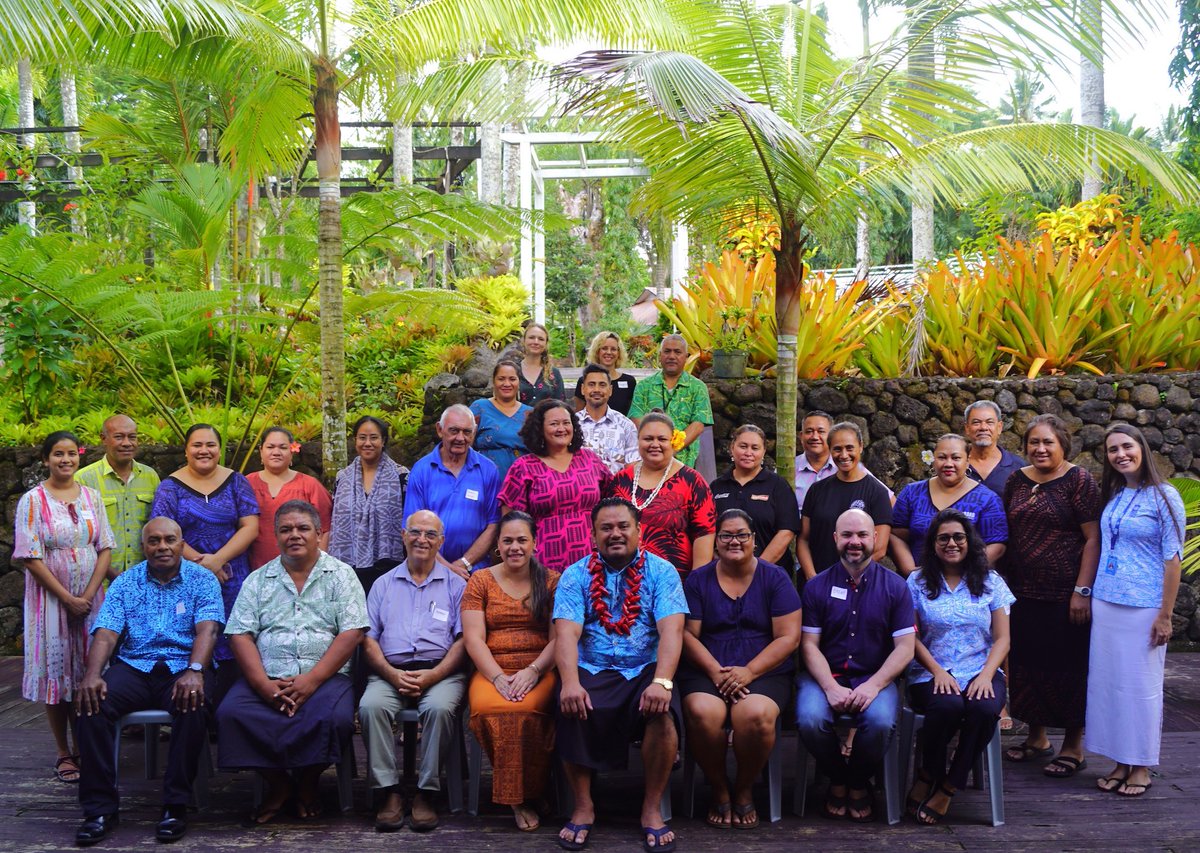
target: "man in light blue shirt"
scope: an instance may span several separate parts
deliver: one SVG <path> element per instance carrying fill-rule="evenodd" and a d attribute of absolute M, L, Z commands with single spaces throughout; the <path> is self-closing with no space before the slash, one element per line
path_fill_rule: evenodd
<path fill-rule="evenodd" d="M 560 847 L 585 843 L 596 814 L 591 796 L 591 771 L 626 768 L 629 742 L 641 739 L 645 784 L 641 816 L 644 843 L 654 848 L 674 847 L 675 835 L 663 822 L 660 805 L 678 747 L 681 704 L 673 683 L 682 648 L 684 619 L 689 609 L 676 571 L 670 563 L 639 548 L 639 513 L 631 503 L 619 498 L 605 498 L 591 511 L 596 552 L 564 570 L 556 592 L 554 610 L 556 660 L 561 686 L 555 742 L 574 796 L 574 811 L 559 835 Z"/>

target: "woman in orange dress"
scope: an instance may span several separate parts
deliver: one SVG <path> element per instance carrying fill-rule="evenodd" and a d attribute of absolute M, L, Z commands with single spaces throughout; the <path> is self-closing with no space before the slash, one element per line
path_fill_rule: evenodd
<path fill-rule="evenodd" d="M 512 807 L 518 829 L 531 832 L 539 827 L 539 816 L 535 805 L 542 797 L 549 773 L 554 740 L 554 701 L 557 678 L 554 672 L 554 643 L 550 630 L 550 611 L 559 574 L 546 569 L 535 557 L 535 521 L 527 513 L 512 511 L 501 520 L 498 539 L 500 564 L 474 572 L 462 597 L 462 626 L 466 648 L 476 668 L 469 686 L 470 728 L 488 755 L 493 771 L 492 800 Z"/>

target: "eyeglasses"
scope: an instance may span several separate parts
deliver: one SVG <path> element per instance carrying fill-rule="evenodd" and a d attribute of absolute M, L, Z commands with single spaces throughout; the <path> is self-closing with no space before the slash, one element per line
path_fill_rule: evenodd
<path fill-rule="evenodd" d="M 753 532 L 742 532 L 734 533 L 722 532 L 716 536 L 718 541 L 728 544 L 732 542 L 745 543 L 749 541 L 753 536 Z"/>
<path fill-rule="evenodd" d="M 440 538 L 442 534 L 438 531 L 425 529 L 409 529 L 406 531 L 407 535 L 415 539 L 425 539 L 434 541 Z"/>
<path fill-rule="evenodd" d="M 937 545 L 945 545 L 953 542 L 961 546 L 967 542 L 967 535 L 964 533 L 949 533 L 945 534 L 939 534 L 934 538 Z"/>

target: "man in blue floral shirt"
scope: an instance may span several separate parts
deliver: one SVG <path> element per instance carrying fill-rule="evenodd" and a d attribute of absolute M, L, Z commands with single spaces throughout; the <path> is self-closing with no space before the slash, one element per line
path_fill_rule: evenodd
<path fill-rule="evenodd" d="M 619 498 L 606 498 L 591 511 L 596 552 L 564 570 L 556 592 L 554 610 L 557 667 L 561 681 L 556 743 L 574 798 L 574 811 L 558 838 L 559 846 L 569 850 L 583 849 L 596 814 L 590 791 L 592 770 L 625 769 L 628 759 L 627 743 L 641 739 L 645 781 L 641 818 L 645 849 L 667 851 L 675 849 L 675 835 L 663 822 L 660 804 L 678 748 L 681 703 L 672 683 L 682 650 L 684 619 L 688 609 L 678 574 L 670 563 L 639 548 L 639 513 L 631 503 Z"/>

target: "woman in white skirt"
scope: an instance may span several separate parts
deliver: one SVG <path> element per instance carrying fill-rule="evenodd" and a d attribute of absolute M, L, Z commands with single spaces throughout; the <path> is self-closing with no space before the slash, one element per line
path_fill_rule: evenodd
<path fill-rule="evenodd" d="M 1117 765 L 1097 782 L 1099 789 L 1130 797 L 1142 796 L 1151 785 L 1150 768 L 1159 764 L 1163 710 L 1163 681 L 1166 647 L 1172 633 L 1172 612 L 1180 582 L 1180 565 L 1186 515 L 1178 491 L 1165 482 L 1153 462 L 1145 437 L 1136 427 L 1120 424 L 1112 426 L 1105 435 L 1102 492 L 1105 505 L 1101 519 L 1102 553 L 1094 586 L 1085 743 L 1085 749 L 1113 758 Z"/>

